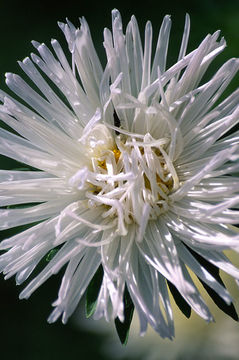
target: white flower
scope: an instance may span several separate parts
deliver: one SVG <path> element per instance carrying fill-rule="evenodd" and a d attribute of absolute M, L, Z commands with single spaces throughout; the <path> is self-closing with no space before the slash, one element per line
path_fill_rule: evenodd
<path fill-rule="evenodd" d="M 152 53 L 152 27 L 150 22 L 146 23 L 143 47 L 135 17 L 131 18 L 124 35 L 119 11 L 113 9 L 113 31 L 104 30 L 104 45 L 107 57 L 107 66 L 103 69 L 94 48 L 86 20 L 81 18 L 81 26 L 78 30 L 69 22 L 59 24 L 65 35 L 72 57 L 71 68 L 59 43 L 52 39 L 53 52 L 43 44 L 32 42 L 39 53 L 18 63 L 31 81 L 30 85 L 16 74 L 6 74 L 6 83 L 21 101 L 16 100 L 1 90 L 1 120 L 19 134 L 0 128 L 0 153 L 36 169 L 38 171 L 0 170 L 0 228 L 5 229 L 37 222 L 23 231 L 1 242 L 0 250 L 8 250 L 0 256 L 0 268 L 7 278 L 16 275 L 16 284 L 21 284 L 29 277 L 40 261 L 48 255 L 48 262 L 43 270 L 35 276 L 21 293 L 19 298 L 28 298 L 41 284 L 67 264 L 53 312 L 48 319 L 52 323 L 61 316 L 64 323 L 72 314 L 93 277 L 96 286 L 95 274 L 103 273 L 103 279 L 94 290 L 99 290 L 94 317 L 123 322 L 131 318 L 126 309 L 136 307 L 140 322 L 140 332 L 144 335 L 148 323 L 163 337 L 173 338 L 174 334 L 173 316 L 170 305 L 169 288 L 182 311 L 189 317 L 191 308 L 204 319 L 210 322 L 213 318 L 189 273 L 188 267 L 196 274 L 219 307 L 236 319 L 231 297 L 221 281 L 218 269 L 223 270 L 239 281 L 239 270 L 232 265 L 224 253 L 226 249 L 239 250 L 239 235 L 230 224 L 238 224 L 239 188 L 238 174 L 239 166 L 239 131 L 233 128 L 239 121 L 239 90 L 234 91 L 229 97 L 220 102 L 221 95 L 239 68 L 239 59 L 228 60 L 207 83 L 202 80 L 210 63 L 225 47 L 224 39 L 218 41 L 219 32 L 207 36 L 195 50 L 186 55 L 190 24 L 187 15 L 178 61 L 166 70 L 166 60 L 171 23 L 170 16 L 163 19 L 154 56 Z M 53 258 L 51 249 L 58 250 Z"/>

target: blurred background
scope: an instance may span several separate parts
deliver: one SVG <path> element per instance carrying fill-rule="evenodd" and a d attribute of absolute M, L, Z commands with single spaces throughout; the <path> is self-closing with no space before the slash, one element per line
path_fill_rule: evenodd
<path fill-rule="evenodd" d="M 203 291 L 217 323 L 207 324 L 194 314 L 189 321 L 175 308 L 176 339 L 172 342 L 163 340 L 150 330 L 144 338 L 139 337 L 137 317 L 133 322 L 127 347 L 122 347 L 111 325 L 84 319 L 84 306 L 80 305 L 78 310 L 66 325 L 62 325 L 60 321 L 52 325 L 47 324 L 46 319 L 51 311 L 51 303 L 55 300 L 62 275 L 61 272 L 43 286 L 26 301 L 17 299 L 20 289 L 16 287 L 14 279 L 6 281 L 0 276 L 0 307 L 1 359 L 16 360 L 91 359 L 106 360 L 117 359 L 128 360 L 132 359 L 155 360 L 219 359 L 234 360 L 239 359 L 239 324 L 219 312 Z M 79 16 L 85 16 L 90 26 L 94 43 L 103 63 L 105 59 L 102 43 L 104 27 L 111 27 L 111 9 L 115 7 L 120 9 L 125 26 L 128 22 L 132 14 L 136 15 L 142 34 L 147 20 L 152 20 L 155 35 L 154 39 L 156 43 L 159 28 L 164 15 L 171 14 L 173 22 L 168 61 L 169 66 L 176 59 L 184 25 L 185 12 L 189 12 L 191 19 L 191 30 L 189 50 L 194 49 L 207 34 L 220 29 L 227 42 L 228 46 L 209 69 L 209 74 L 215 71 L 227 58 L 239 56 L 239 0 L 182 0 L 160 1 L 156 0 L 138 1 L 133 0 L 92 2 L 76 0 L 61 1 L 0 0 L 0 25 L 1 45 L 0 68 L 0 88 L 6 90 L 3 75 L 7 72 L 21 73 L 16 62 L 34 51 L 30 41 L 35 40 L 49 44 L 51 38 L 56 38 L 65 44 L 63 36 L 57 25 L 57 21 L 64 21 L 67 16 L 77 26 Z M 226 276 L 226 282 L 234 295 L 235 305 L 239 310 L 238 290 Z M 15 162 L 0 157 L 0 167 L 8 169 L 16 167 Z M 227 92 L 231 91 L 239 85 L 238 76 L 233 82 Z M 12 232 L 1 232 L 1 239 L 10 235 Z"/>

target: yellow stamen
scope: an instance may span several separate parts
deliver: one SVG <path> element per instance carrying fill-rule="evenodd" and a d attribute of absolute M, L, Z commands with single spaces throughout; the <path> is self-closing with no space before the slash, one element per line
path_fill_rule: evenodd
<path fill-rule="evenodd" d="M 120 157 L 121 153 L 119 149 L 116 148 L 112 150 L 115 158 L 116 163 L 117 163 Z M 107 170 L 106 164 L 106 160 L 98 160 L 98 166 L 105 170 Z"/>
<path fill-rule="evenodd" d="M 116 163 L 117 163 L 120 157 L 121 153 L 119 149 L 113 149 L 113 152 L 115 157 Z"/>
<path fill-rule="evenodd" d="M 99 167 L 100 167 L 105 170 L 107 170 L 106 165 L 106 161 L 104 160 L 100 161 L 99 159 L 98 162 Z"/>

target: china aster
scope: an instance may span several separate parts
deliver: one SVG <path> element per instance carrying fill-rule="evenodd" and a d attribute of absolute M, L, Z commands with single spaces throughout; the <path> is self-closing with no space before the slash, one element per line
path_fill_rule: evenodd
<path fill-rule="evenodd" d="M 53 322 L 61 317 L 64 324 L 72 314 L 85 293 L 87 315 L 114 321 L 121 341 L 125 343 L 134 308 L 139 318 L 141 335 L 145 333 L 148 324 L 163 337 L 172 338 L 174 334 L 173 314 L 170 303 L 172 298 L 188 318 L 192 309 L 206 321 L 213 321 L 212 316 L 191 275 L 194 273 L 217 305 L 234 319 L 238 320 L 231 296 L 220 278 L 219 268 L 239 281 L 239 271 L 230 261 L 223 251 L 230 250 L 239 251 L 239 236 L 232 225 L 238 223 L 239 189 L 238 173 L 239 167 L 239 132 L 236 127 L 239 121 L 239 88 L 226 98 L 222 94 L 239 69 L 239 59 L 231 59 L 221 66 L 210 79 L 205 80 L 204 74 L 213 60 L 227 45 L 218 31 L 206 37 L 193 51 L 186 53 L 191 23 L 187 14 L 178 59 L 169 69 L 166 64 L 171 22 L 169 15 L 164 17 L 159 33 L 156 48 L 152 52 L 152 25 L 147 21 L 143 43 L 134 15 L 123 32 L 120 12 L 112 10 L 112 31 L 105 29 L 103 43 L 107 60 L 106 67 L 102 66 L 93 44 L 86 20 L 80 18 L 80 29 L 68 21 L 59 25 L 66 38 L 72 59 L 70 65 L 57 39 L 51 41 L 51 49 L 44 44 L 33 42 L 36 52 L 18 63 L 30 81 L 11 73 L 6 73 L 6 82 L 16 99 L 1 90 L 0 120 L 7 126 L 0 128 L 0 154 L 24 164 L 25 169 L 0 170 L 0 230 L 23 226 L 23 230 L 1 242 L 0 268 L 6 279 L 15 276 L 18 285 L 28 280 L 28 284 L 20 294 L 20 298 L 27 298 L 45 281 L 64 267 L 64 274 L 49 322 Z M 45 264 L 40 272 L 36 273 L 37 264 Z"/>

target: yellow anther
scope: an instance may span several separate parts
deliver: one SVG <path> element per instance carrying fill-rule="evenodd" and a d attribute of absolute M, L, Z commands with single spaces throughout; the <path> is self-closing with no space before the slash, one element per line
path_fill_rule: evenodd
<path fill-rule="evenodd" d="M 100 161 L 99 159 L 98 162 L 98 166 L 105 170 L 107 170 L 106 165 L 106 161 L 104 160 Z"/>
<path fill-rule="evenodd" d="M 115 158 L 116 163 L 117 163 L 119 159 L 121 154 L 120 150 L 119 150 L 116 148 L 112 150 Z M 106 170 L 107 170 L 106 164 L 106 160 L 105 159 L 103 160 L 98 160 L 98 166 L 103 169 Z"/>
<path fill-rule="evenodd" d="M 121 153 L 119 149 L 113 149 L 113 152 L 115 157 L 116 163 L 117 163 L 120 157 Z"/>

